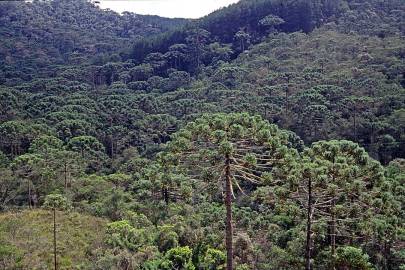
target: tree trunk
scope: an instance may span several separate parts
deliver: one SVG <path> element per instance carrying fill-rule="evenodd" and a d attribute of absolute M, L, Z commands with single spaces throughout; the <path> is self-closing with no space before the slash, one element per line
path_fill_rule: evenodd
<path fill-rule="evenodd" d="M 332 263 L 332 269 L 335 269 L 335 263 L 334 259 L 336 251 L 336 225 L 335 206 L 335 199 L 333 199 L 332 202 L 331 215 L 332 213 L 331 228 L 331 247 Z"/>
<path fill-rule="evenodd" d="M 92 72 L 92 79 L 93 85 L 93 89 L 96 89 L 96 77 L 95 72 Z"/>
<path fill-rule="evenodd" d="M 311 177 L 309 177 L 308 180 L 308 196 L 307 215 L 307 225 L 306 244 L 306 270 L 310 270 L 311 268 L 311 235 L 312 215 L 312 184 Z"/>
<path fill-rule="evenodd" d="M 164 201 L 166 205 L 169 205 L 169 196 L 168 189 L 166 188 L 162 188 L 162 193 Z"/>
<path fill-rule="evenodd" d="M 376 141 L 375 138 L 376 138 L 374 122 L 373 122 L 371 126 L 370 139 L 370 146 L 369 148 L 370 156 L 374 158 L 374 159 L 378 159 L 378 152 L 375 141 Z"/>
<path fill-rule="evenodd" d="M 225 158 L 225 178 L 226 184 L 225 182 L 226 188 L 225 196 L 226 214 L 226 238 L 227 260 L 227 270 L 233 270 L 233 238 L 232 215 L 232 190 L 231 192 L 232 186 L 231 180 L 230 163 L 230 158 L 228 153 Z"/>
<path fill-rule="evenodd" d="M 356 122 L 357 118 L 356 120 L 357 114 L 356 116 L 357 112 L 357 109 L 355 105 L 354 108 L 354 113 L 353 120 L 354 136 L 354 141 L 357 142 L 357 120 Z"/>
<path fill-rule="evenodd" d="M 54 269 L 57 270 L 57 254 L 56 237 L 56 208 L 53 208 L 53 239 L 54 256 Z"/>
<path fill-rule="evenodd" d="M 65 190 L 66 190 L 68 185 L 67 176 L 67 162 L 65 162 L 64 165 L 64 182 Z"/>
<path fill-rule="evenodd" d="M 286 119 L 288 118 L 289 110 L 289 97 L 290 91 L 289 78 L 288 80 L 288 84 L 285 90 L 285 115 Z"/>
<path fill-rule="evenodd" d="M 197 69 L 199 69 L 200 65 L 200 43 L 199 36 L 197 36 L 196 51 L 196 57 L 197 65 Z"/>
<path fill-rule="evenodd" d="M 28 180 L 28 199 L 29 209 L 33 208 L 31 206 L 31 182 L 32 181 Z"/>
<path fill-rule="evenodd" d="M 114 143 L 112 135 L 110 138 L 111 150 L 110 148 L 111 154 L 111 159 L 114 159 Z"/>

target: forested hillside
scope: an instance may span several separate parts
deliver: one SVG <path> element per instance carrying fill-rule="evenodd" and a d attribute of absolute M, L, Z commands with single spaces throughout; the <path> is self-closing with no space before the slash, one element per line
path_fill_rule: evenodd
<path fill-rule="evenodd" d="M 22 1 L 1 1 L 0 6 L 0 34 L 2 38 L 0 42 L 0 55 L 2 75 L 0 81 L 14 84 L 31 79 L 37 76 L 44 77 L 55 76 L 52 74 L 59 69 L 61 65 L 94 64 L 120 60 L 120 53 L 134 41 L 146 36 L 150 37 L 185 24 L 187 20 L 160 18 L 156 16 L 147 16 L 125 13 L 121 16 L 113 11 L 102 11 L 96 6 L 86 1 L 72 1 L 57 0 L 53 1 L 35 1 L 29 4 Z"/>
<path fill-rule="evenodd" d="M 401 0 L 244 0 L 197 20 L 171 19 L 102 10 L 85 0 L 52 0 L 27 2 L 0 1 L 0 264 L 3 269 L 52 269 L 56 250 L 56 269 L 225 269 L 229 270 L 306 269 L 405 269 L 405 215 L 405 3 Z"/>

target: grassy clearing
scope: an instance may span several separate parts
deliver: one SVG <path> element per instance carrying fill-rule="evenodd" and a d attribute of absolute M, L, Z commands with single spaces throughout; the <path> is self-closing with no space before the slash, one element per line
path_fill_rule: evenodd
<path fill-rule="evenodd" d="M 43 210 L 26 210 L 21 212 L 11 212 L 0 214 L 0 268 L 5 269 L 53 269 L 53 217 L 51 211 Z M 104 235 L 104 230 L 107 220 L 89 216 L 73 212 L 61 212 L 57 211 L 57 239 L 58 261 L 59 269 L 76 269 L 90 262 L 90 255 L 91 251 L 101 246 Z"/>

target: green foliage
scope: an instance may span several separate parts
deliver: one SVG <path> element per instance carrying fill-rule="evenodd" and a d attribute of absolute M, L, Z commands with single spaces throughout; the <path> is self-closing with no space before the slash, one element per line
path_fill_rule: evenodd
<path fill-rule="evenodd" d="M 221 250 L 217 250 L 212 248 L 208 248 L 204 257 L 202 261 L 203 269 L 211 270 L 218 269 L 218 270 L 225 269 L 225 263 L 226 255 Z"/>
<path fill-rule="evenodd" d="M 44 208 L 52 209 L 65 210 L 69 209 L 71 207 L 69 202 L 68 199 L 63 196 L 59 194 L 50 194 L 45 197 L 44 205 L 43 203 Z"/>
<path fill-rule="evenodd" d="M 117 221 L 118 222 L 108 223 L 106 231 L 106 243 L 113 248 L 117 248 L 116 247 L 133 251 L 137 251 L 141 247 L 148 243 L 150 240 L 147 233 L 144 229 L 137 229 L 131 226 L 129 222 L 125 220 Z"/>
<path fill-rule="evenodd" d="M 264 27 L 269 29 L 267 30 L 271 32 L 277 27 L 285 23 L 285 20 L 277 16 L 270 14 L 259 21 L 259 25 Z"/>
<path fill-rule="evenodd" d="M 341 247 L 337 249 L 336 264 L 337 268 L 340 269 L 347 269 L 349 268 L 355 270 L 364 270 L 373 269 L 372 265 L 369 263 L 369 259 L 368 255 L 364 254 L 361 249 L 353 247 L 347 246 L 345 247 Z"/>
<path fill-rule="evenodd" d="M 277 26 L 284 23 L 286 22 L 281 18 L 277 16 L 273 15 L 268 15 L 259 21 L 259 24 L 264 26 L 271 27 Z"/>
<path fill-rule="evenodd" d="M 173 248 L 167 251 L 165 255 L 164 260 L 161 265 L 161 269 L 170 270 L 174 269 L 189 270 L 194 270 L 195 268 L 192 263 L 191 259 L 192 255 L 192 251 L 189 247 L 185 246 L 187 247 L 181 247 Z"/>
<path fill-rule="evenodd" d="M 169 226 L 167 225 L 160 228 L 159 229 L 159 234 L 157 235 L 156 242 L 160 252 L 165 252 L 169 250 L 178 246 L 178 241 L 179 241 L 177 233 L 174 230 L 173 226 Z"/>
<path fill-rule="evenodd" d="M 9 69 L 9 76 L 7 81 L 30 80 L 30 74 L 39 73 L 37 69 L 53 63 L 72 65 L 77 65 L 90 60 L 97 64 L 103 64 L 109 61 L 118 61 L 122 59 L 114 49 L 118 46 L 128 47 L 131 41 L 139 39 L 143 36 L 154 35 L 183 25 L 186 21 L 181 19 L 167 19 L 154 16 L 143 16 L 125 12 L 122 16 L 112 11 L 106 12 L 96 7 L 90 2 L 84 0 L 76 1 L 56 1 L 49 2 L 36 2 L 29 4 L 24 2 L 10 3 L 1 3 L 2 15 L 2 23 L 1 31 L 3 38 L 1 42 L 2 50 L 2 56 L 7 56 Z M 31 20 L 31 26 L 35 31 L 27 32 L 18 30 L 26 20 Z M 79 70 L 71 71 L 71 78 L 77 79 L 83 76 Z M 18 71 L 18 61 L 25 61 L 27 65 L 26 69 Z M 18 47 L 12 46 L 16 43 L 20 44 Z M 53 41 L 48 40 L 52 36 Z M 109 77 L 114 77 L 111 73 Z M 13 105 L 12 101 L 9 106 Z"/>
<path fill-rule="evenodd" d="M 1 264 L 4 269 L 20 269 L 22 266 L 22 251 L 15 247 L 16 246 L 7 245 L 0 243 L 0 260 Z"/>
<path fill-rule="evenodd" d="M 0 167 L 6 167 L 8 164 L 8 160 L 5 154 L 4 153 L 0 151 Z"/>
<path fill-rule="evenodd" d="M 113 189 L 103 200 L 101 208 L 102 213 L 106 216 L 115 221 L 121 219 L 125 216 L 125 212 L 129 209 L 128 205 L 131 201 L 130 195 L 120 189 Z"/>
<path fill-rule="evenodd" d="M 238 265 L 236 268 L 236 270 L 249 270 L 250 269 L 248 265 L 244 264 L 242 265 Z"/>
<path fill-rule="evenodd" d="M 63 147 L 63 142 L 57 138 L 52 136 L 43 136 L 36 138 L 31 144 L 28 152 L 35 153 L 46 155 L 53 151 L 57 150 L 61 150 Z"/>

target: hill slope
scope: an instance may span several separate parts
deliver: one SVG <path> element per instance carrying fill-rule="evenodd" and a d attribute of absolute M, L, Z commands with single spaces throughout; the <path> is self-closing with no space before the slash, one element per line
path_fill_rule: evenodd
<path fill-rule="evenodd" d="M 38 1 L 31 3 L 12 1 L 0 1 L 0 34 L 2 38 L 0 44 L 0 60 L 2 72 L 6 78 L 27 79 L 38 73 L 48 76 L 52 73 L 52 66 L 73 63 L 78 63 L 88 60 L 96 61 L 97 58 L 111 58 L 120 59 L 119 53 L 133 42 L 142 37 L 155 35 L 183 25 L 188 20 L 162 18 L 155 16 L 145 16 L 126 12 L 122 16 L 112 11 L 104 11 L 85 0 L 74 1 L 70 0 L 57 0 L 53 1 Z"/>
<path fill-rule="evenodd" d="M 0 214 L 0 262 L 5 263 L 5 269 L 16 269 L 12 267 L 18 265 L 23 269 L 48 269 L 53 267 L 53 216 L 51 211 L 38 210 L 13 213 L 6 213 Z M 102 245 L 103 241 L 106 220 L 77 213 L 66 213 L 57 211 L 57 242 L 59 269 L 74 269 L 88 265 L 90 259 L 87 255 Z"/>
<path fill-rule="evenodd" d="M 148 55 L 140 66 L 131 60 L 125 61 L 102 57 L 95 61 L 75 60 L 63 65 L 49 64 L 42 69 L 50 75 L 43 79 L 29 80 L 34 73 L 28 69 L 29 61 L 25 58 L 15 73 L 3 72 L 4 83 L 19 86 L 4 90 L 3 121 L 29 119 L 54 126 L 48 133 L 58 134 L 60 139 L 67 140 L 64 130 L 69 121 L 75 120 L 85 126 L 71 135 L 93 135 L 106 146 L 108 155 L 116 151 L 118 155 L 128 146 L 136 146 L 142 152 L 147 152 L 168 139 L 168 135 L 187 120 L 203 113 L 222 111 L 226 112 L 247 111 L 260 114 L 271 121 L 297 132 L 307 144 L 320 139 L 343 138 L 353 140 L 364 145 L 373 156 L 386 163 L 396 157 L 403 157 L 404 127 L 402 123 L 393 124 L 396 118 L 402 119 L 404 103 L 404 39 L 399 17 L 404 11 L 404 4 L 393 5 L 377 11 L 378 4 L 357 4 L 353 1 L 345 4 L 353 7 L 337 17 L 331 22 L 308 34 L 275 32 L 256 45 L 249 45 L 247 40 L 245 51 L 241 53 L 240 43 L 228 44 L 209 38 L 199 45 L 193 41 L 198 34 L 189 33 L 189 43 L 177 45 L 164 54 L 155 52 Z M 232 13 L 240 4 L 211 15 Z M 9 145 L 5 141 L 2 145 L 3 151 L 7 152 Z M 4 65 L 3 69 L 14 69 L 15 65 Z M 240 54 L 239 58 L 231 61 L 231 56 Z M 200 62 L 198 71 L 196 75 L 196 62 Z M 29 78 L 23 77 L 26 71 Z M 25 151 L 29 145 L 24 143 Z M 333 91 L 333 95 L 324 91 Z"/>

